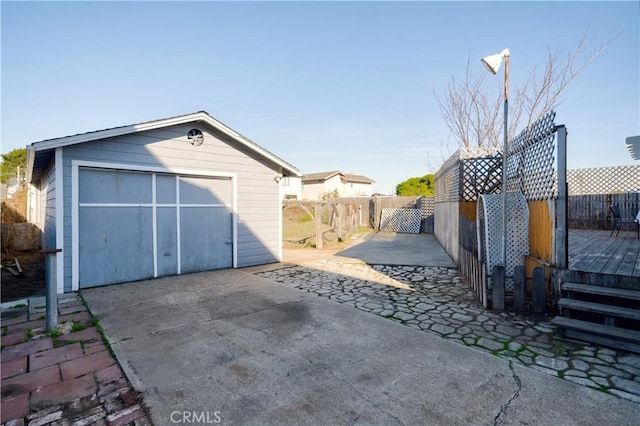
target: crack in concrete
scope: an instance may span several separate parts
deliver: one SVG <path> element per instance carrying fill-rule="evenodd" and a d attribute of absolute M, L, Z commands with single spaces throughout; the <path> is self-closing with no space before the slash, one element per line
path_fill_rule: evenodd
<path fill-rule="evenodd" d="M 516 373 L 513 365 L 513 361 L 509 361 L 509 369 L 511 370 L 512 374 L 516 387 L 515 391 L 507 402 L 501 406 L 499 411 L 494 418 L 493 425 L 498 426 L 503 423 L 503 419 L 506 414 L 508 409 L 512 402 L 520 396 L 520 392 L 522 388 L 522 381 Z"/>

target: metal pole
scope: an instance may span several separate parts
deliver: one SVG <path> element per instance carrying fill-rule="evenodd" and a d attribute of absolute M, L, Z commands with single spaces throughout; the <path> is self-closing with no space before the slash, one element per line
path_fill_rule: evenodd
<path fill-rule="evenodd" d="M 505 268 L 507 267 L 506 259 L 507 245 L 507 171 L 508 133 L 508 98 L 509 76 L 509 57 L 508 53 L 505 57 L 505 71 L 504 94 L 504 133 L 503 156 L 502 172 L 503 176 L 502 187 L 502 235 L 502 263 Z"/>
<path fill-rule="evenodd" d="M 57 326 L 57 284 L 56 280 L 57 276 L 56 267 L 56 254 L 62 251 L 61 249 L 50 249 L 46 250 L 42 250 L 46 257 L 46 330 L 49 332 L 55 330 Z"/>

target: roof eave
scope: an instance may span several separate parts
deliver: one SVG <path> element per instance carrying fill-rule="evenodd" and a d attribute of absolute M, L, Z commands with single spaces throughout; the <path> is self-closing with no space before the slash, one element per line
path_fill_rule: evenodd
<path fill-rule="evenodd" d="M 32 181 L 33 171 L 35 160 L 35 151 L 32 146 L 28 146 L 26 147 L 27 151 L 26 166 L 25 178 L 26 182 L 31 183 Z"/>
<path fill-rule="evenodd" d="M 139 124 L 125 126 L 59 138 L 35 142 L 30 146 L 33 151 L 38 152 L 76 144 L 141 132 L 170 126 L 202 121 L 225 134 L 241 144 L 259 154 L 283 169 L 283 172 L 287 172 L 292 175 L 298 177 L 302 176 L 298 169 L 261 147 L 212 117 L 204 111 L 198 112 L 170 118 L 152 121 Z"/>

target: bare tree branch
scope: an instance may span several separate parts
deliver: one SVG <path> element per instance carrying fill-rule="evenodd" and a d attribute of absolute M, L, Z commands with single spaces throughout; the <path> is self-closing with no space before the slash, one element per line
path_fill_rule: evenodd
<path fill-rule="evenodd" d="M 540 77 L 534 68 L 523 85 L 515 89 L 515 95 L 509 98 L 509 114 L 508 139 L 513 138 L 523 125 L 528 127 L 564 101 L 564 95 L 569 84 L 578 76 L 624 32 L 622 31 L 602 45 L 588 52 L 594 40 L 587 40 L 588 27 L 575 49 L 569 52 L 548 50 L 544 72 Z M 485 89 L 485 73 L 474 76 L 468 59 L 464 79 L 458 81 L 453 75 L 441 99 L 434 89 L 434 94 L 443 118 L 459 147 L 467 147 L 474 146 L 491 148 L 499 150 L 502 145 L 503 122 L 501 108 L 504 102 L 503 94 L 489 96 Z"/>

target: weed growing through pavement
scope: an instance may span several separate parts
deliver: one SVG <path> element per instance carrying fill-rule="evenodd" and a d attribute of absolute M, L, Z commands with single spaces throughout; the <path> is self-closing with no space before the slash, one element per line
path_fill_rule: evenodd
<path fill-rule="evenodd" d="M 59 330 L 55 329 L 49 333 L 49 336 L 53 339 L 54 339 L 63 335 L 63 332 Z"/>
<path fill-rule="evenodd" d="M 85 324 L 75 323 L 75 321 L 72 325 L 70 332 L 75 332 L 83 330 L 89 327 L 89 326 Z"/>
<path fill-rule="evenodd" d="M 96 317 L 93 317 L 93 324 L 96 328 L 96 330 L 99 334 L 101 337 L 103 342 L 108 349 L 111 355 L 115 358 L 115 354 L 105 334 L 104 333 L 102 326 L 100 324 L 100 319 Z"/>

